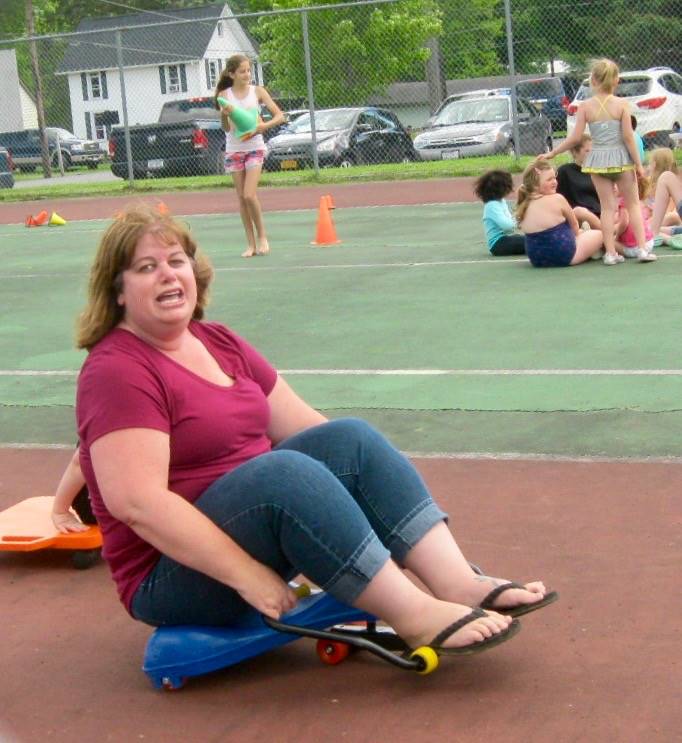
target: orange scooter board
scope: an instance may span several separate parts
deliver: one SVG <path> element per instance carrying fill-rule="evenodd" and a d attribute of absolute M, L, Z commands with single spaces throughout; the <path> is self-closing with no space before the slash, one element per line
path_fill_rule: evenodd
<path fill-rule="evenodd" d="M 102 537 L 98 526 L 90 526 L 87 531 L 66 533 L 59 532 L 53 524 L 51 518 L 53 496 L 38 496 L 26 499 L 0 512 L 0 551 L 34 551 L 48 548 L 90 552 L 99 550 L 102 544 Z"/>

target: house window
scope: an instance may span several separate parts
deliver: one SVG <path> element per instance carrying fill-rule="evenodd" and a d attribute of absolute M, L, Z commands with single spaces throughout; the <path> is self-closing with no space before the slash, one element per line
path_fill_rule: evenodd
<path fill-rule="evenodd" d="M 207 89 L 212 90 L 216 87 L 220 70 L 219 65 L 220 65 L 219 61 L 213 60 L 207 60 L 206 65 Z"/>
<path fill-rule="evenodd" d="M 93 99 L 98 99 L 102 97 L 101 79 L 99 73 L 90 73 L 90 79 L 91 95 Z"/>
<path fill-rule="evenodd" d="M 222 21 L 218 21 L 217 26 L 217 35 L 222 38 L 224 31 L 223 23 Z"/>
<path fill-rule="evenodd" d="M 186 64 L 181 64 L 177 65 L 159 66 L 160 89 L 162 94 L 170 93 L 187 92 L 187 85 Z"/>
<path fill-rule="evenodd" d="M 105 111 L 94 114 L 94 120 L 95 138 L 98 140 L 104 140 L 108 139 L 109 133 L 113 125 L 119 124 L 119 115 L 117 111 Z"/>

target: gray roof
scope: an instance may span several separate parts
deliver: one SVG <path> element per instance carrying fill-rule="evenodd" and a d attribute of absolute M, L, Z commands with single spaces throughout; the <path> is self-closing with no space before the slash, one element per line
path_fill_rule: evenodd
<path fill-rule="evenodd" d="M 400 105 L 408 105 L 419 106 L 429 103 L 428 86 L 424 80 L 417 82 L 401 82 L 390 85 L 385 95 L 371 97 L 369 102 L 373 105 L 393 106 Z M 508 75 L 473 78 L 446 80 L 446 97 L 458 93 L 463 93 L 477 90 L 510 87 L 512 79 Z M 524 75 L 516 75 L 516 80 L 536 79 L 542 77 L 550 77 L 546 75 Z"/>
<path fill-rule="evenodd" d="M 114 29 L 122 28 L 123 67 L 144 66 L 185 62 L 203 58 L 219 18 L 229 16 L 232 12 L 224 2 L 205 6 L 179 9 L 166 9 L 162 11 L 83 19 L 76 32 L 96 31 L 71 38 L 68 47 L 56 72 L 60 74 L 90 70 L 103 70 L 117 68 L 118 64 Z M 235 38 L 242 52 L 250 56 L 255 56 L 255 50 L 238 19 L 223 20 L 227 29 Z M 171 23 L 174 18 L 180 20 L 196 20 L 196 23 Z"/>

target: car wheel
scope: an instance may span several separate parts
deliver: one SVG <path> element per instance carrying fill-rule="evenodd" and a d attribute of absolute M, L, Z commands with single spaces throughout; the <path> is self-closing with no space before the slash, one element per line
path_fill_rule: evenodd
<path fill-rule="evenodd" d="M 504 151 L 504 154 L 510 157 L 516 157 L 516 154 L 514 145 L 513 141 L 510 141 Z"/>
<path fill-rule="evenodd" d="M 543 151 L 545 154 L 550 152 L 553 148 L 553 141 L 551 136 L 545 140 Z"/>
<path fill-rule="evenodd" d="M 98 167 L 99 163 L 95 162 L 88 162 L 87 164 L 87 168 L 91 170 L 96 170 Z"/>
<path fill-rule="evenodd" d="M 66 152 L 62 151 L 62 161 L 64 169 L 66 170 L 70 168 L 72 164 L 70 156 Z M 55 169 L 59 167 L 59 156 L 57 152 L 55 152 L 52 158 L 52 165 Z"/>
<path fill-rule="evenodd" d="M 348 168 L 352 167 L 356 164 L 353 159 L 350 155 L 346 155 L 341 158 L 338 163 L 338 167 L 344 168 Z"/>

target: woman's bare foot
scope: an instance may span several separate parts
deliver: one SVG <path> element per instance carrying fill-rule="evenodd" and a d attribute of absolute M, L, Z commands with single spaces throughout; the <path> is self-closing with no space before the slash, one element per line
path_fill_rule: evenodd
<path fill-rule="evenodd" d="M 495 610 L 504 613 L 505 609 L 511 609 L 523 605 L 530 605 L 541 601 L 548 592 L 544 584 L 541 580 L 524 584 L 523 588 L 511 588 L 501 593 L 494 600 L 492 604 Z M 488 576 L 473 574 L 472 583 L 466 591 L 466 600 L 471 602 L 472 606 L 478 606 L 496 587 L 511 583 L 507 580 Z"/>
<path fill-rule="evenodd" d="M 246 257 L 244 258 L 252 257 L 257 254 L 256 253 L 256 249 L 253 247 L 249 246 L 241 255 L 241 257 Z"/>
<path fill-rule="evenodd" d="M 256 252 L 257 255 L 265 255 L 269 253 L 270 249 L 269 244 L 267 238 L 263 237 L 259 238 L 258 245 Z"/>
<path fill-rule="evenodd" d="M 420 612 L 418 616 L 419 628 L 411 631 L 411 627 L 393 627 L 410 647 L 414 648 L 431 643 L 445 628 L 471 613 L 471 607 L 460 604 L 431 599 L 427 610 Z M 507 630 L 513 619 L 493 611 L 487 611 L 485 615 L 472 621 L 445 639 L 441 647 L 458 648 L 465 647 L 482 641 Z"/>

